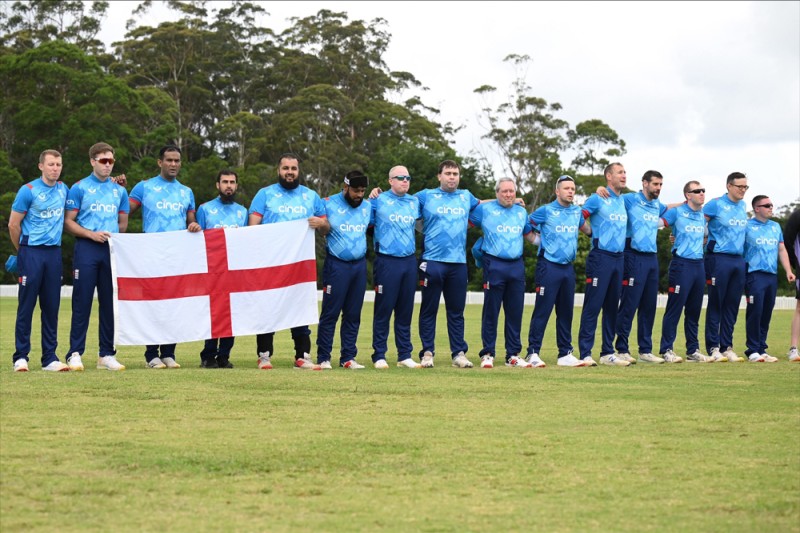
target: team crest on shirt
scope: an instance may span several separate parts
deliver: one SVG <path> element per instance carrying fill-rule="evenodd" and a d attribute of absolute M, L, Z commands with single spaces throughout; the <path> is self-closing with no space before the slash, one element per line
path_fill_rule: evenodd
<path fill-rule="evenodd" d="M 112 189 L 112 193 L 115 198 L 117 198 L 119 195 L 118 190 L 119 189 L 116 188 Z"/>
<path fill-rule="evenodd" d="M 302 197 L 304 200 L 308 200 L 308 197 L 306 193 L 302 193 Z"/>
<path fill-rule="evenodd" d="M 180 190 L 180 195 L 182 198 L 186 198 L 187 194 L 185 190 L 183 189 Z"/>

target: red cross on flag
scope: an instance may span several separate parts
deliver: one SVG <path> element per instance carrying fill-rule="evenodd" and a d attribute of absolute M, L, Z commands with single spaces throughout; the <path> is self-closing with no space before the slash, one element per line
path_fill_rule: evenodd
<path fill-rule="evenodd" d="M 318 322 L 314 231 L 309 228 L 306 220 L 236 228 L 213 229 L 197 233 L 182 231 L 142 234 L 114 234 L 110 242 L 114 295 L 115 343 L 121 345 L 165 344 L 272 332 Z"/>

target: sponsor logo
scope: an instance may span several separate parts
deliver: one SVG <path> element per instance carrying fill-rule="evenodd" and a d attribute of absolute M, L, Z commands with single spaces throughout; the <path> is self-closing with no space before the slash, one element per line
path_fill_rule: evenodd
<path fill-rule="evenodd" d="M 153 189 L 156 192 L 161 192 L 163 188 L 164 187 L 158 186 L 154 186 Z"/>
<path fill-rule="evenodd" d="M 304 215 L 308 212 L 304 206 L 296 206 L 282 205 L 278 207 L 278 213 L 285 213 L 302 214 Z"/>
<path fill-rule="evenodd" d="M 170 202 L 161 200 L 163 201 L 157 201 L 156 205 L 157 209 L 163 210 L 176 211 L 182 211 L 183 205 L 178 202 Z"/>
<path fill-rule="evenodd" d="M 367 226 L 364 224 L 341 224 L 337 227 L 342 231 L 347 232 L 365 232 Z"/>
<path fill-rule="evenodd" d="M 746 226 L 747 222 L 746 220 L 742 219 L 730 219 L 727 223 L 731 226 L 735 226 L 742 227 Z"/>
<path fill-rule="evenodd" d="M 88 190 L 89 194 L 95 194 L 97 190 L 96 188 L 92 188 L 90 187 L 86 189 Z"/>
<path fill-rule="evenodd" d="M 558 233 L 569 233 L 571 234 L 576 233 L 578 228 L 577 225 L 557 225 L 554 230 Z"/>
<path fill-rule="evenodd" d="M 644 214 L 643 213 L 642 218 L 644 221 L 653 222 L 658 222 L 658 216 L 651 214 Z"/>
<path fill-rule="evenodd" d="M 89 211 L 92 212 L 117 213 L 117 206 L 108 204 L 103 204 L 99 202 L 95 202 L 89 206 Z"/>
<path fill-rule="evenodd" d="M 447 215 L 447 214 L 459 216 L 465 215 L 466 213 L 465 209 L 460 207 L 455 208 L 446 206 L 440 206 L 436 211 L 437 213 Z"/>
<path fill-rule="evenodd" d="M 55 209 L 50 209 L 44 210 L 39 213 L 39 217 L 42 219 L 47 219 L 61 217 L 63 214 L 64 207 L 60 207 Z"/>
<path fill-rule="evenodd" d="M 232 229 L 241 227 L 237 224 L 228 224 L 218 223 L 213 226 L 214 229 L 221 228 L 226 229 L 224 228 Z"/>
<path fill-rule="evenodd" d="M 210 214 L 214 215 L 218 213 L 218 209 L 216 208 L 212 208 L 208 210 Z"/>
<path fill-rule="evenodd" d="M 608 218 L 611 221 L 619 221 L 626 222 L 627 220 L 627 215 L 625 214 L 611 213 Z"/>
<path fill-rule="evenodd" d="M 421 270 L 424 272 L 426 272 L 427 268 L 427 263 L 428 262 L 424 261 L 420 263 L 419 268 Z"/>
<path fill-rule="evenodd" d="M 47 195 L 45 193 L 41 193 L 38 195 L 38 199 L 41 201 L 45 201 L 47 199 Z"/>
<path fill-rule="evenodd" d="M 705 227 L 703 226 L 687 225 L 683 230 L 687 233 L 704 233 L 705 231 Z"/>
<path fill-rule="evenodd" d="M 340 208 L 336 211 L 340 214 L 344 214 L 348 211 L 344 208 Z"/>
<path fill-rule="evenodd" d="M 407 224 L 413 223 L 416 219 L 413 216 L 407 215 L 391 214 L 389 217 L 389 221 L 394 222 L 399 222 Z"/>
<path fill-rule="evenodd" d="M 522 232 L 522 226 L 514 226 L 502 225 L 498 225 L 496 229 L 499 233 L 513 233 L 517 234 Z"/>
<path fill-rule="evenodd" d="M 762 237 L 760 237 L 756 239 L 756 244 L 763 245 L 777 246 L 778 244 L 778 239 L 774 238 Z"/>

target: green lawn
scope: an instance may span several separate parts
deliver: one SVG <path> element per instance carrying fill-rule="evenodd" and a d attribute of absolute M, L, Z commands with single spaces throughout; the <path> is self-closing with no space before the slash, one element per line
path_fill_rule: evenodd
<path fill-rule="evenodd" d="M 16 300 L 3 297 L 0 301 L 0 415 L 0 529 L 4 531 L 528 531 L 800 531 L 800 364 L 786 363 L 791 312 L 776 312 L 770 336 L 780 363 L 568 368 L 556 367 L 552 322 L 542 351 L 547 369 L 458 370 L 448 366 L 444 312 L 440 313 L 437 366 L 431 370 L 397 369 L 392 349 L 389 370 L 312 372 L 292 370 L 290 333 L 276 334 L 276 370 L 257 371 L 254 338 L 240 338 L 233 352 L 234 370 L 199 369 L 200 342 L 179 345 L 180 370 L 145 370 L 142 347 L 120 347 L 119 358 L 129 370 L 117 373 L 96 370 L 90 354 L 86 372 L 51 374 L 40 371 L 37 324 L 29 374 L 10 372 Z M 467 306 L 467 338 L 473 363 L 480 346 L 480 306 Z M 372 306 L 365 304 L 359 360 L 369 365 Z M 69 325 L 69 300 L 62 301 L 59 356 L 66 349 Z M 744 313 L 737 326 L 736 346 L 743 349 Z M 96 347 L 96 328 L 93 324 L 87 355 Z M 524 331 L 532 311 L 525 309 Z M 682 355 L 683 337 L 675 344 Z"/>

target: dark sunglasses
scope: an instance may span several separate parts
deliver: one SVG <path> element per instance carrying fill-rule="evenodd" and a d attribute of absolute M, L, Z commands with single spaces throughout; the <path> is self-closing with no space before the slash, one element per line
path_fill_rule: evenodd
<path fill-rule="evenodd" d="M 115 159 L 111 158 L 94 158 L 94 160 L 101 164 L 106 165 L 112 165 L 115 163 Z"/>
<path fill-rule="evenodd" d="M 688 192 L 694 194 L 706 193 L 706 189 L 702 188 L 698 188 L 698 189 L 689 190 Z"/>
<path fill-rule="evenodd" d="M 771 203 L 767 203 L 769 204 L 764 204 L 756 206 L 756 207 L 765 208 L 769 208 L 769 209 L 773 208 L 773 204 Z"/>
<path fill-rule="evenodd" d="M 393 179 L 396 179 L 402 181 L 409 181 L 411 180 L 411 176 L 407 175 L 397 175 L 399 176 L 394 176 Z"/>

